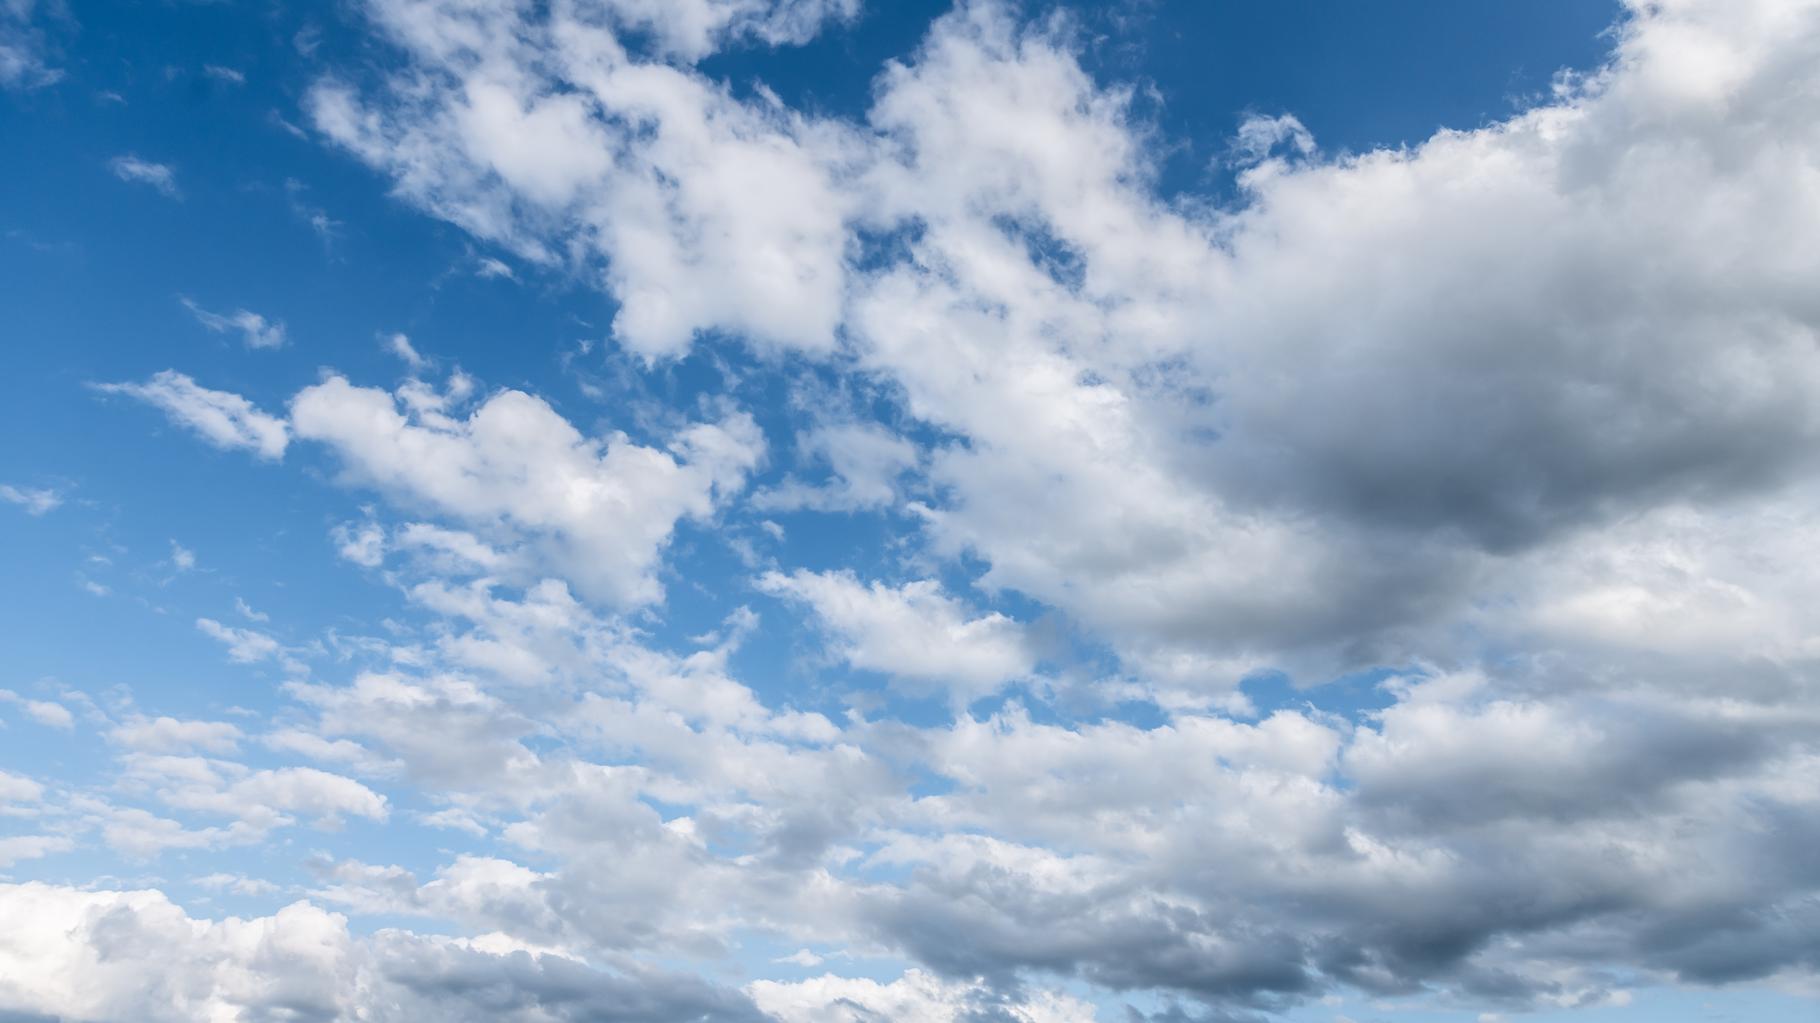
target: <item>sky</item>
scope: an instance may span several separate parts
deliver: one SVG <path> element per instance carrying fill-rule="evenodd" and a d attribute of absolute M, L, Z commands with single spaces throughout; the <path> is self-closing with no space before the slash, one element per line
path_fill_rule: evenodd
<path fill-rule="evenodd" d="M 324 4 L 0 0 L 0 1023 L 517 1021 L 521 1023 L 1434 1023 L 1813 1020 L 1820 981 L 1820 266 L 1820 0 L 1225 0 L 1052 4 L 1006 0 L 361 0 Z"/>

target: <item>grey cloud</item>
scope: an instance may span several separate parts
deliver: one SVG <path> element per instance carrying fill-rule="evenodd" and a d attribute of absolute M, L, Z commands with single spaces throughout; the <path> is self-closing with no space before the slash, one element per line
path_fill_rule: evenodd
<path fill-rule="evenodd" d="M 0 885 L 0 904 L 29 915 L 8 916 L 32 941 L 31 960 L 49 969 L 42 977 L 18 974 L 14 947 L 0 940 L 0 1011 L 17 1020 L 65 1019 L 96 1023 L 190 1020 L 203 1015 L 257 1021 L 328 1021 L 354 1019 L 404 1023 L 430 1018 L 456 1020 L 588 1021 L 592 1023 L 730 1023 L 768 1020 L 744 994 L 689 977 L 641 967 L 611 970 L 552 955 L 513 950 L 485 951 L 460 941 L 385 929 L 365 939 L 351 936 L 343 919 L 298 902 L 266 918 L 212 922 L 192 920 L 157 892 L 91 893 L 63 887 Z"/>

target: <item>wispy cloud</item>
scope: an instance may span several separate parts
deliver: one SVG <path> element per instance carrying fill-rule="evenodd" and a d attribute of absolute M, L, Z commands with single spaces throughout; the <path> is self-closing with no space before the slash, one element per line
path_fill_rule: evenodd
<path fill-rule="evenodd" d="M 125 154 L 114 158 L 109 165 L 116 177 L 123 181 L 148 185 L 168 198 L 180 199 L 182 194 L 176 180 L 175 169 L 170 165 L 143 160 L 135 155 Z"/>
<path fill-rule="evenodd" d="M 9 484 L 0 484 L 0 500 L 20 506 L 30 515 L 41 516 L 59 507 L 63 502 L 63 497 L 58 491 L 48 488 L 19 487 Z"/>
<path fill-rule="evenodd" d="M 428 364 L 428 360 L 418 352 L 404 333 L 394 332 L 384 338 L 383 345 L 388 352 L 403 361 L 414 370 L 420 370 Z"/>
<path fill-rule="evenodd" d="M 142 383 L 105 383 L 90 385 L 98 392 L 133 397 L 161 409 L 175 422 L 191 430 L 215 446 L 226 449 L 244 449 L 254 451 L 263 458 L 274 460 L 281 458 L 289 442 L 289 428 L 285 420 L 266 414 L 240 395 L 202 387 L 187 375 L 166 369 Z"/>
<path fill-rule="evenodd" d="M 244 309 L 238 309 L 225 313 L 219 313 L 208 310 L 186 296 L 180 296 L 180 301 L 203 326 L 216 333 L 239 332 L 248 349 L 273 349 L 283 347 L 287 341 L 286 328 L 281 321 L 269 320 L 260 314 Z"/>

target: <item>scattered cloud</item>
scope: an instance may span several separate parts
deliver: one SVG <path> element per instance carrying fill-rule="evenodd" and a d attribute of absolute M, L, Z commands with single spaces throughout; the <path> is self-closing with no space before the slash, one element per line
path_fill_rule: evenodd
<path fill-rule="evenodd" d="M 180 297 L 180 301 L 203 326 L 216 333 L 238 332 L 247 348 L 256 350 L 281 348 L 286 344 L 286 332 L 282 322 L 270 321 L 259 314 L 242 309 L 223 314 L 212 312 L 200 306 L 188 297 Z"/>
<path fill-rule="evenodd" d="M 240 395 L 203 388 L 187 375 L 166 369 L 142 383 L 110 383 L 92 385 L 100 393 L 127 395 L 162 409 L 175 422 L 187 428 L 218 448 L 250 450 L 267 460 L 280 460 L 289 442 L 289 430 L 285 421 L 262 412 Z"/>
<path fill-rule="evenodd" d="M 109 165 L 114 175 L 122 181 L 147 185 L 168 198 L 180 199 L 182 194 L 177 182 L 174 168 L 169 165 L 142 160 L 137 156 L 126 154 L 114 158 Z"/>
<path fill-rule="evenodd" d="M 395 332 L 383 337 L 383 345 L 387 351 L 404 362 L 414 371 L 421 370 L 428 366 L 428 360 L 415 349 L 407 335 L 400 332 Z"/>
<path fill-rule="evenodd" d="M 9 484 L 0 484 L 0 500 L 20 506 L 28 515 L 41 516 L 60 507 L 63 502 L 63 496 L 59 491 L 49 488 L 20 487 Z"/>

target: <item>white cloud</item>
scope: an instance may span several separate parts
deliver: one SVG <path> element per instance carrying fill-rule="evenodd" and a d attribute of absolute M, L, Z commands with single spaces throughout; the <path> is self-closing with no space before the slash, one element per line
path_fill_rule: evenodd
<path fill-rule="evenodd" d="M 413 370 L 420 370 L 427 366 L 428 362 L 412 345 L 407 335 L 397 332 L 386 336 L 383 343 L 387 351 L 404 362 Z"/>
<path fill-rule="evenodd" d="M 738 488 L 763 455 L 763 440 L 751 418 L 742 413 L 680 430 L 664 451 L 638 445 L 623 436 L 601 439 L 585 437 L 541 399 L 516 391 L 504 391 L 485 400 L 464 419 L 453 416 L 419 394 L 356 387 L 337 376 L 299 393 L 292 402 L 292 423 L 300 437 L 328 444 L 342 457 L 351 480 L 372 485 L 411 504 L 428 506 L 471 523 L 524 535 L 538 547 L 545 560 L 573 580 L 589 597 L 621 605 L 648 603 L 661 595 L 654 568 L 679 519 L 709 517 L 719 496 Z"/>
<path fill-rule="evenodd" d="M 22 707 L 28 716 L 42 725 L 66 730 L 73 727 L 75 721 L 70 711 L 59 703 L 29 699 L 9 690 L 0 690 L 0 702 L 13 703 Z"/>
<path fill-rule="evenodd" d="M 1038 991 L 1005 998 L 982 983 L 946 980 L 921 970 L 912 970 L 896 980 L 884 982 L 868 978 L 844 978 L 832 974 L 796 982 L 758 981 L 748 987 L 759 1007 L 783 1023 L 851 1023 L 858 1020 L 900 1020 L 921 1023 L 958 1023 L 983 1018 L 986 1011 L 1008 1023 L 1094 1023 L 1099 1019 L 1092 1004 L 1058 992 Z"/>
<path fill-rule="evenodd" d="M 256 350 L 281 348 L 287 343 L 286 330 L 282 322 L 268 320 L 262 315 L 241 308 L 225 314 L 213 312 L 202 307 L 188 297 L 180 297 L 180 301 L 203 326 L 216 333 L 238 332 L 247 348 Z"/>
<path fill-rule="evenodd" d="M 823 485 L 810 485 L 792 478 L 775 487 L 753 495 L 750 504 L 759 509 L 791 510 L 850 511 L 888 507 L 898 500 L 898 479 L 918 465 L 916 446 L 886 429 L 868 424 L 821 425 L 799 438 L 798 448 L 805 457 L 827 463 L 832 477 Z"/>
<path fill-rule="evenodd" d="M 151 753 L 183 753 L 197 750 L 217 754 L 233 753 L 238 747 L 243 732 L 230 723 L 174 719 L 161 716 L 156 718 L 138 718 L 116 726 L 107 735 L 111 742 L 136 752 Z"/>
<path fill-rule="evenodd" d="M 756 582 L 761 590 L 807 603 L 820 623 L 835 639 L 832 652 L 851 665 L 948 691 L 964 702 L 991 693 L 1004 683 L 1028 677 L 1034 669 L 1035 657 L 1022 625 L 998 612 L 970 618 L 965 607 L 943 593 L 938 581 L 918 580 L 894 588 L 878 582 L 864 584 L 849 572 L 814 573 L 799 571 L 791 575 L 769 572 Z"/>
<path fill-rule="evenodd" d="M 175 422 L 186 427 L 220 449 L 248 449 L 269 460 L 281 459 L 289 440 L 289 433 L 285 420 L 268 415 L 237 394 L 203 388 L 187 375 L 165 369 L 143 383 L 118 383 L 93 385 L 103 393 L 128 395 L 160 408 Z"/>
<path fill-rule="evenodd" d="M 731 42 L 749 38 L 774 46 L 805 43 L 818 34 L 826 23 L 852 20 L 861 8 L 860 0 L 787 0 L 781 3 L 758 0 L 608 0 L 600 6 L 625 28 L 649 33 L 666 53 L 685 60 L 699 60 Z"/>
<path fill-rule="evenodd" d="M 41 516 L 59 507 L 63 502 L 63 496 L 55 490 L 47 488 L 18 487 L 8 484 L 0 484 L 0 500 L 20 506 L 30 515 Z"/>
<path fill-rule="evenodd" d="M 0 869 L 4 869 L 26 860 L 36 859 L 73 848 L 74 844 L 68 837 L 48 835 L 0 836 Z"/>
<path fill-rule="evenodd" d="M 224 873 L 215 873 L 191 879 L 193 884 L 212 890 L 228 891 L 238 895 L 257 896 L 270 894 L 278 890 L 278 886 L 270 882 L 240 875 Z"/>
<path fill-rule="evenodd" d="M 41 5 L 33 0 L 10 0 L 0 6 L 0 87 L 30 89 L 51 84 L 63 78 L 63 72 L 47 64 L 47 43 L 44 32 L 34 22 L 34 15 L 45 10 L 58 11 L 55 5 Z"/>
<path fill-rule="evenodd" d="M 196 558 L 194 552 L 182 546 L 173 540 L 171 544 L 171 563 L 178 572 L 188 571 L 194 568 L 196 564 Z"/>
<path fill-rule="evenodd" d="M 339 524 L 330 533 L 337 546 L 337 552 L 343 558 L 354 564 L 373 569 L 383 564 L 387 542 L 385 530 L 374 522 L 358 524 Z"/>
<path fill-rule="evenodd" d="M 169 199 L 181 199 L 181 191 L 177 184 L 174 168 L 168 165 L 143 160 L 130 154 L 115 157 L 109 165 L 116 177 L 123 181 L 148 185 Z"/>
<path fill-rule="evenodd" d="M 37 802 L 43 794 L 43 786 L 32 779 L 0 770 L 0 809 L 12 804 Z"/>
<path fill-rule="evenodd" d="M 475 275 L 485 279 L 497 279 L 516 280 L 516 275 L 510 266 L 497 258 L 489 257 L 483 257 L 476 264 Z"/>
<path fill-rule="evenodd" d="M 1064 28 L 1024 26 L 990 2 L 965 5 L 879 80 L 866 123 L 818 120 L 623 51 L 610 28 L 642 24 L 670 60 L 765 33 L 718 5 L 505 7 L 382 0 L 373 11 L 413 62 L 374 97 L 325 81 L 310 101 L 319 129 L 397 178 L 399 194 L 532 262 L 596 258 L 636 354 L 674 356 L 712 327 L 852 377 L 929 445 L 808 414 L 801 452 L 830 482 L 779 486 L 761 506 L 907 509 L 924 524 L 904 558 L 985 564 L 984 591 L 1018 590 L 1090 652 L 986 715 L 898 721 L 871 692 L 740 681 L 738 644 L 779 616 L 658 619 L 662 558 L 679 521 L 713 519 L 763 457 L 757 425 L 724 407 L 661 441 L 585 434 L 542 398 L 412 381 L 384 392 L 331 376 L 294 399 L 295 427 L 402 509 L 337 531 L 346 558 L 376 568 L 405 606 L 383 636 L 347 638 L 348 678 L 286 685 L 295 702 L 249 730 L 265 749 L 397 785 L 406 816 L 483 848 L 408 867 L 316 861 L 320 899 L 386 920 L 378 932 L 301 903 L 268 918 L 196 921 L 157 894 L 0 887 L 0 918 L 30 920 L 27 934 L 0 933 L 0 1011 L 93 1018 L 570 1018 L 1086 1021 L 1092 1007 L 1057 991 L 1128 994 L 1160 1020 L 1287 1010 L 1334 990 L 1451 1009 L 1620 1004 L 1614 985 L 1813 984 L 1820 759 L 1813 468 L 1815 158 L 1813 3 L 1693 0 L 1634 6 L 1613 65 L 1508 121 L 1395 150 L 1324 156 L 1291 118 L 1241 123 L 1232 152 L 1244 193 L 1225 209 L 1159 199 L 1149 129 L 1080 67 Z M 297 820 L 390 819 L 393 802 L 353 776 L 228 762 L 239 727 L 116 714 L 121 773 L 87 791 L 0 776 L 20 812 L 139 857 L 257 842 Z M 965 701 L 1035 673 L 1031 630 L 922 581 L 893 586 L 834 570 L 762 575 L 760 589 L 805 607 L 838 659 Z M 756 931 L 798 966 L 862 956 L 915 964 L 901 977 L 755 981 L 743 996 L 642 973 L 639 960 L 719 962 Z M 1373 691 L 1293 693 L 1261 716 L 1231 686 L 1252 669 L 1286 667 L 1313 681 L 1344 665 L 1417 662 Z M 174 377 L 226 412 L 213 427 L 173 414 L 219 444 L 265 450 L 246 402 Z M 199 620 L 240 661 L 283 656 L 272 636 Z M 902 235 L 878 259 L 850 259 L 859 233 Z M 464 942 L 411 935 L 397 915 L 480 936 Z M 1108 705 L 1149 698 L 1158 720 L 1124 721 Z"/>
<path fill-rule="evenodd" d="M 620 303 L 612 332 L 625 347 L 650 359 L 684 352 L 697 331 L 724 327 L 773 345 L 830 350 L 840 312 L 845 242 L 842 220 L 851 201 L 834 188 L 828 164 L 842 158 L 841 134 L 768 108 L 745 106 L 685 69 L 631 59 L 609 31 L 630 19 L 693 53 L 714 30 L 702 18 L 766 39 L 801 38 L 825 14 L 848 9 L 845 3 L 772 6 L 745 3 L 615 4 L 556 8 L 548 19 L 523 19 L 518 12 L 437 9 L 388 1 L 371 5 L 373 15 L 421 64 L 392 78 L 387 95 L 399 106 L 372 106 L 340 82 L 321 81 L 306 103 L 317 129 L 359 157 L 398 173 L 400 194 L 532 262 L 549 264 L 567 244 L 545 235 L 572 233 L 580 251 L 592 253 Z M 555 90 L 529 67 L 541 49 L 566 86 Z"/>
<path fill-rule="evenodd" d="M 283 646 L 271 636 L 254 630 L 228 626 L 209 618 L 199 618 L 196 622 L 197 629 L 228 646 L 229 659 L 239 663 L 253 663 L 278 656 L 283 652 Z"/>
<path fill-rule="evenodd" d="M 17 924 L 0 933 L 0 1011 L 34 1017 L 143 1020 L 147 1023 L 187 1023 L 192 1020 L 357 1018 L 382 1023 L 436 1019 L 459 1023 L 564 1023 L 608 1019 L 624 1023 L 663 1023 L 684 1018 L 709 1023 L 760 1023 L 758 1013 L 743 995 L 652 969 L 613 973 L 541 951 L 528 952 L 495 934 L 463 939 L 423 936 L 396 929 L 356 938 L 344 917 L 298 901 L 268 916 L 215 921 L 192 918 L 157 890 L 87 892 L 38 883 L 0 886 L 0 916 Z M 492 992 L 485 1005 L 472 1000 L 477 989 Z"/>

